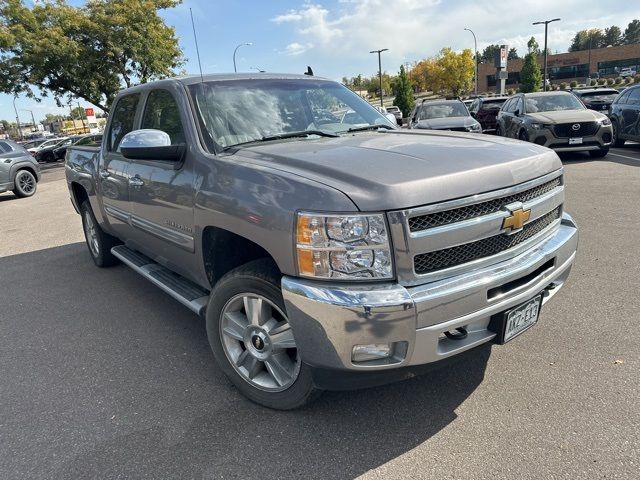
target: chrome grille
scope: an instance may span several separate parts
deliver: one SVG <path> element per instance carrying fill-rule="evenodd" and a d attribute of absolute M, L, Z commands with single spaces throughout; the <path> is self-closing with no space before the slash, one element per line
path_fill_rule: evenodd
<path fill-rule="evenodd" d="M 408 220 L 410 231 L 415 232 L 462 221 L 499 211 L 507 205 L 516 202 L 526 202 L 541 196 L 551 191 L 555 188 L 561 185 L 561 177 L 557 177 L 547 182 L 527 190 L 508 196 L 454 209 L 409 218 Z"/>
<path fill-rule="evenodd" d="M 467 263 L 481 258 L 488 257 L 509 249 L 535 236 L 561 216 L 561 206 L 552 211 L 524 226 L 522 230 L 512 235 L 502 234 L 458 246 L 417 255 L 414 258 L 414 269 L 417 274 L 423 274 Z"/>
<path fill-rule="evenodd" d="M 595 134 L 599 126 L 597 122 L 577 122 L 573 123 L 566 123 L 555 125 L 553 129 L 555 136 L 564 138 L 569 137 L 579 137 L 590 136 Z M 572 128 L 576 125 L 580 127 L 576 129 Z"/>

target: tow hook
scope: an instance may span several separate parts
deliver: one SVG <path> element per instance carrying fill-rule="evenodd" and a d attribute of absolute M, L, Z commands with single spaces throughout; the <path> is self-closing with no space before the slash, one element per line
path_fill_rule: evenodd
<path fill-rule="evenodd" d="M 448 331 L 444 332 L 444 335 L 451 340 L 461 340 L 466 338 L 468 334 L 467 329 L 464 327 L 457 327 L 454 332 Z"/>

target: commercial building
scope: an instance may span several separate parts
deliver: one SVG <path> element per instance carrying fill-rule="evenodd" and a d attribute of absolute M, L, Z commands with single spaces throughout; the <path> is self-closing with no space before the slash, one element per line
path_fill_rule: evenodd
<path fill-rule="evenodd" d="M 640 44 L 619 46 L 548 55 L 548 77 L 552 83 L 577 81 L 583 83 L 590 73 L 598 72 L 601 77 L 616 76 L 621 69 L 627 67 L 633 68 L 640 73 Z M 493 63 L 483 63 L 478 65 L 478 88 L 480 92 L 495 91 L 496 85 L 496 69 Z M 520 83 L 520 74 L 523 64 L 523 59 L 516 59 L 507 61 L 508 78 L 506 82 L 507 88 L 518 88 Z M 545 57 L 539 55 L 538 62 L 542 69 Z"/>

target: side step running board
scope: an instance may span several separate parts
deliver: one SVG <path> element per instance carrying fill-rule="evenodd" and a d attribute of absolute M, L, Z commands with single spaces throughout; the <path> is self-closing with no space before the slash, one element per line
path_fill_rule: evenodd
<path fill-rule="evenodd" d="M 202 316 L 208 303 L 209 295 L 208 291 L 161 265 L 155 262 L 148 257 L 123 245 L 119 245 L 111 249 L 111 253 L 125 264 L 167 293 L 194 312 Z"/>

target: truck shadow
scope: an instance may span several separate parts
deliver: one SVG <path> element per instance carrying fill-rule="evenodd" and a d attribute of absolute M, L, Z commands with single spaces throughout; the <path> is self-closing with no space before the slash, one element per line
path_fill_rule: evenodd
<path fill-rule="evenodd" d="M 30 477 L 79 478 L 353 478 L 402 455 L 431 438 L 457 418 L 455 411 L 483 381 L 490 348 L 478 349 L 472 356 L 450 366 L 406 381 L 373 389 L 348 392 L 326 392 L 318 401 L 301 410 L 286 412 L 269 411 L 244 399 L 218 370 L 209 349 L 202 321 L 138 275 L 123 266 L 103 270 L 93 267 L 83 243 L 79 243 L 0 259 L 0 270 L 12 280 L 3 294 L 12 301 L 6 306 L 0 350 L 5 352 L 0 378 L 6 398 L 12 398 L 10 427 L 0 449 L 7 471 L 30 473 Z"/>

